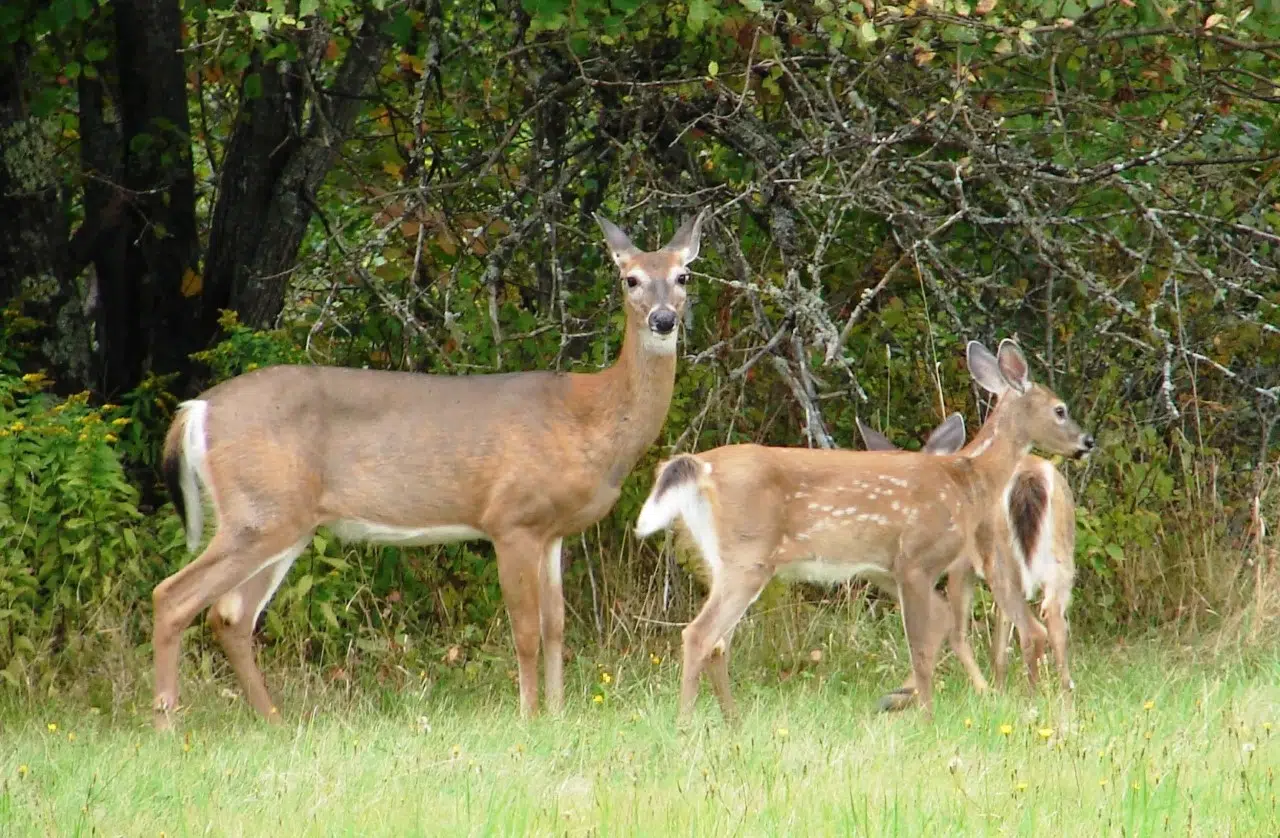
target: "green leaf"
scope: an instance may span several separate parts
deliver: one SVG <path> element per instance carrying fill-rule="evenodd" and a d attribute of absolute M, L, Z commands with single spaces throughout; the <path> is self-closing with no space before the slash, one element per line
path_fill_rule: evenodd
<path fill-rule="evenodd" d="M 708 63 L 707 72 L 709 77 L 714 78 L 718 75 L 719 69 L 718 61 L 713 60 Z"/>
<path fill-rule="evenodd" d="M 109 54 L 109 49 L 106 43 L 100 40 L 91 40 L 85 45 L 84 55 L 85 59 L 92 62 L 97 62 L 105 60 Z"/>
<path fill-rule="evenodd" d="M 257 73 L 251 73 L 245 77 L 243 87 L 245 99 L 255 99 L 260 98 L 263 94 L 263 85 L 261 76 Z"/>
<path fill-rule="evenodd" d="M 75 17 L 75 7 L 74 0 L 54 0 L 50 7 L 55 23 L 58 29 L 62 29 L 67 27 Z"/>
<path fill-rule="evenodd" d="M 762 14 L 764 6 L 762 0 L 740 0 L 741 5 L 748 11 L 755 14 Z"/>
<path fill-rule="evenodd" d="M 319 8 L 319 0 L 300 0 L 298 14 L 298 18 L 305 18 L 316 14 Z"/>
<path fill-rule="evenodd" d="M 699 34 L 715 13 L 710 0 L 690 0 L 686 22 L 690 34 Z"/>
<path fill-rule="evenodd" d="M 330 602 L 319 602 L 319 608 L 326 621 L 335 629 L 341 627 Z"/>
<path fill-rule="evenodd" d="M 271 18 L 269 14 L 264 12 L 249 12 L 248 17 L 251 28 L 260 34 L 264 34 L 270 30 L 271 24 Z"/>

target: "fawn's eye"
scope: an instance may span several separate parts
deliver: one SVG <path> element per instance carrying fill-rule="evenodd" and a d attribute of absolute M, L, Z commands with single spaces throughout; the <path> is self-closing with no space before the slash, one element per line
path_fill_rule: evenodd
<path fill-rule="evenodd" d="M 639 280 L 635 275 L 630 275 L 625 278 L 625 280 L 627 287 L 632 289 L 636 288 L 639 284 Z"/>
<path fill-rule="evenodd" d="M 687 285 L 688 279 L 688 274 L 680 274 L 676 279 L 677 284 L 683 287 Z"/>
<path fill-rule="evenodd" d="M 1060 420 L 1065 420 L 1067 417 L 1067 408 L 1063 405 L 1057 405 L 1054 410 L 1055 416 Z"/>

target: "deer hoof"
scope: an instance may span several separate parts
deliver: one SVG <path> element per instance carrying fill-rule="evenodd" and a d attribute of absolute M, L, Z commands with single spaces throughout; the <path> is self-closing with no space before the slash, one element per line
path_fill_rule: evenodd
<path fill-rule="evenodd" d="M 907 708 L 915 702 L 916 694 L 915 689 L 903 687 L 892 691 L 882 696 L 878 703 L 878 711 L 883 712 L 897 712 Z"/>

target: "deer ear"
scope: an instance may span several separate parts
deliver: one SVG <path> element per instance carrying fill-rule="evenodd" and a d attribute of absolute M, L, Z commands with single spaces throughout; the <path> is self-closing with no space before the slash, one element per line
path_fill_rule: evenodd
<path fill-rule="evenodd" d="M 700 248 L 700 239 L 702 226 L 708 213 L 708 209 L 704 208 L 694 217 L 686 221 L 676 232 L 663 249 L 668 252 L 673 253 L 680 259 L 683 265 L 687 265 L 698 257 Z"/>
<path fill-rule="evenodd" d="M 923 447 L 924 451 L 942 455 L 951 454 L 963 447 L 965 440 L 965 424 L 961 413 L 953 413 L 930 434 Z"/>
<path fill-rule="evenodd" d="M 615 264 L 621 266 L 622 262 L 636 255 L 639 251 L 633 244 L 625 232 L 603 216 L 597 213 L 594 217 L 601 229 Z"/>
<path fill-rule="evenodd" d="M 967 346 L 967 360 L 970 373 L 973 379 L 984 389 L 998 397 L 1008 390 L 1010 385 L 1001 371 L 996 358 L 979 341 L 970 341 Z"/>
<path fill-rule="evenodd" d="M 1014 341 L 1006 338 L 1000 342 L 997 356 L 999 369 L 1008 382 L 1021 393 L 1025 393 L 1031 386 L 1029 374 L 1029 368 L 1025 357 Z"/>
<path fill-rule="evenodd" d="M 888 438 L 863 423 L 859 417 L 854 417 L 865 447 L 868 451 L 893 451 L 899 449 Z"/>

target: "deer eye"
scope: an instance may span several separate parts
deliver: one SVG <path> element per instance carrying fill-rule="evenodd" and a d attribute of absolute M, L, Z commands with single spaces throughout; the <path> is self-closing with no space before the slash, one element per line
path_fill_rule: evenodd
<path fill-rule="evenodd" d="M 680 274 L 676 279 L 677 284 L 682 287 L 686 286 L 688 281 L 688 274 Z"/>
<path fill-rule="evenodd" d="M 628 288 L 635 289 L 639 284 L 639 280 L 635 275 L 630 275 L 625 277 L 625 281 Z"/>
<path fill-rule="evenodd" d="M 1060 420 L 1065 420 L 1067 417 L 1067 408 L 1063 405 L 1057 405 L 1054 410 L 1055 416 Z"/>

